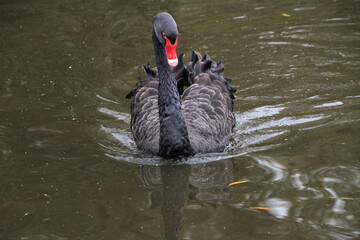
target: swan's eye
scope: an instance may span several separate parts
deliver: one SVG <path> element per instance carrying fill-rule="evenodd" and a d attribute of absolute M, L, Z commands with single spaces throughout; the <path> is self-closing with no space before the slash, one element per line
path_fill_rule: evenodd
<path fill-rule="evenodd" d="M 163 33 L 163 36 L 166 40 L 166 35 L 167 34 Z"/>

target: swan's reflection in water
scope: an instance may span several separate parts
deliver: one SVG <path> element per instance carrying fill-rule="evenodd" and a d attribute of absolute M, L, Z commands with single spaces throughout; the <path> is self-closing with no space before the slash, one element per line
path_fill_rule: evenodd
<path fill-rule="evenodd" d="M 224 201 L 229 200 L 230 196 L 227 187 L 229 183 L 233 181 L 233 164 L 231 160 L 222 160 L 224 161 L 213 162 L 205 164 L 193 165 L 164 165 L 159 167 L 151 166 L 140 166 L 140 176 L 145 187 L 150 190 L 149 201 L 149 207 L 153 208 L 161 205 L 162 213 L 165 229 L 165 239 L 170 240 L 177 239 L 180 231 L 184 224 L 184 210 L 187 204 L 188 200 L 193 200 L 212 205 L 217 206 Z"/>

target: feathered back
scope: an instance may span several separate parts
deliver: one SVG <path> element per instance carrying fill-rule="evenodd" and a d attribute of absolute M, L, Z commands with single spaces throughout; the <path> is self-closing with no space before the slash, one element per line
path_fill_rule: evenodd
<path fill-rule="evenodd" d="M 202 57 L 199 52 L 193 51 L 191 61 L 185 65 L 183 62 L 184 53 L 178 57 L 179 61 L 178 65 L 172 69 L 172 73 L 177 83 L 177 88 L 181 97 L 181 104 L 188 130 L 191 146 L 198 152 L 219 152 L 224 150 L 231 136 L 232 130 L 235 124 L 235 118 L 232 112 L 234 95 L 236 89 L 231 86 L 231 79 L 222 77 L 224 67 L 222 63 L 211 60 L 210 56 L 206 54 Z M 136 87 L 125 97 L 128 98 L 134 97 L 131 106 L 131 130 L 138 148 L 154 154 L 158 154 L 159 148 L 159 135 L 160 129 L 158 107 L 158 89 L 159 79 L 157 68 L 148 63 L 144 68 L 146 75 L 146 80 L 139 77 Z"/>

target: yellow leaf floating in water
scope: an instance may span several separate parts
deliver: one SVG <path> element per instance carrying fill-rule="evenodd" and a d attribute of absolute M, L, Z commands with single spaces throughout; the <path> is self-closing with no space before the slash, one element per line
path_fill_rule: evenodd
<path fill-rule="evenodd" d="M 266 207 L 250 207 L 250 209 L 261 210 L 272 210 L 272 208 Z"/>
<path fill-rule="evenodd" d="M 287 17 L 291 17 L 291 15 L 290 14 L 282 13 L 282 16 Z"/>
<path fill-rule="evenodd" d="M 228 186 L 232 186 L 238 184 L 249 182 L 249 180 L 245 180 L 243 181 L 239 181 L 230 183 Z"/>
<path fill-rule="evenodd" d="M 247 169 L 250 168 L 254 167 L 254 165 L 251 165 L 246 167 Z"/>

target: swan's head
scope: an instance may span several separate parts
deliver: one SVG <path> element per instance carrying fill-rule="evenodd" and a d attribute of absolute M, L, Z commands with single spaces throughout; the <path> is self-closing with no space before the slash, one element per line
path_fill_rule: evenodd
<path fill-rule="evenodd" d="M 164 46 L 166 52 L 168 63 L 171 67 L 175 67 L 178 63 L 178 59 L 176 53 L 177 42 L 178 32 L 176 23 L 172 16 L 168 13 L 164 12 L 161 12 L 154 17 L 153 24 L 153 31 L 155 32 L 156 36 L 161 44 Z"/>

